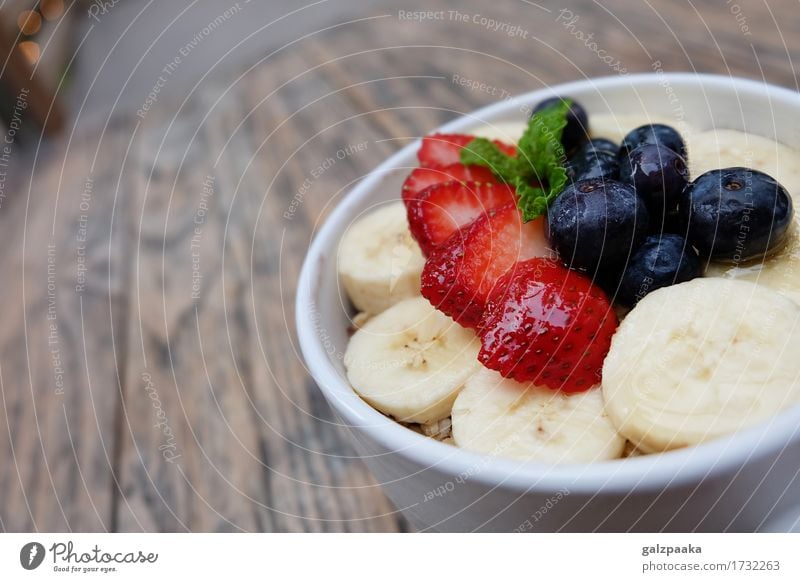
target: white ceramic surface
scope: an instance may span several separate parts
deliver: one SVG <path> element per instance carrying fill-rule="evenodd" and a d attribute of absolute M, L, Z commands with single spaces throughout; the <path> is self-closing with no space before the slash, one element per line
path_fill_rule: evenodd
<path fill-rule="evenodd" d="M 295 313 L 299 340 L 309 370 L 352 439 L 357 450 L 394 504 L 420 529 L 448 531 L 690 531 L 725 531 L 786 530 L 798 527 L 800 512 L 800 407 L 788 411 L 760 426 L 692 448 L 590 465 L 552 466 L 481 456 L 423 437 L 389 420 L 364 403 L 348 385 L 341 359 L 347 343 L 348 305 L 338 284 L 335 260 L 338 240 L 351 221 L 374 205 L 399 198 L 402 181 L 416 162 L 417 141 L 386 160 L 342 199 L 314 238 L 301 274 Z M 552 94 L 573 96 L 591 113 L 647 114 L 686 122 L 703 130 L 712 127 L 746 130 L 800 148 L 800 93 L 744 79 L 692 74 L 647 74 L 579 81 L 537 91 L 481 109 L 441 127 L 439 131 L 465 133 L 483 124 L 524 120 L 527 107 Z"/>

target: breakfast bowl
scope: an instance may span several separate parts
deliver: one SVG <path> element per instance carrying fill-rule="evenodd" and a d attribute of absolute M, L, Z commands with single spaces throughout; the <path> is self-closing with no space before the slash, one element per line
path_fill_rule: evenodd
<path fill-rule="evenodd" d="M 759 423 L 695 445 L 653 454 L 582 464 L 550 464 L 480 454 L 423 436 L 375 410 L 352 389 L 343 362 L 350 335 L 353 313 L 342 288 L 337 268 L 337 248 L 345 232 L 362 214 L 398 199 L 405 176 L 416 164 L 417 143 L 412 143 L 393 155 L 362 180 L 342 199 L 315 235 L 301 271 L 296 302 L 298 339 L 307 367 L 356 450 L 397 509 L 420 531 L 536 531 L 792 531 L 800 519 L 800 406 L 791 407 Z M 454 120 L 436 131 L 447 134 L 478 132 L 501 136 L 526 119 L 532 105 L 552 96 L 568 96 L 581 103 L 590 114 L 670 122 L 679 128 L 740 130 L 800 149 L 800 95 L 794 91 L 750 80 L 712 75 L 659 73 L 589 79 L 546 88 L 500 102 Z"/>

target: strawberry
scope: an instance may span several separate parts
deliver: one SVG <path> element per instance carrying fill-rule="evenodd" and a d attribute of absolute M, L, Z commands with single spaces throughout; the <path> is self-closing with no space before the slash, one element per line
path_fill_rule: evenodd
<path fill-rule="evenodd" d="M 460 150 L 476 138 L 475 136 L 459 134 L 433 134 L 422 139 L 422 144 L 418 152 L 418 157 L 421 167 L 438 168 L 460 162 Z M 496 145 L 507 154 L 512 156 L 516 154 L 516 147 L 499 141 L 493 140 Z"/>
<path fill-rule="evenodd" d="M 489 300 L 480 333 L 481 345 L 479 359 L 486 367 L 499 371 L 503 376 L 523 382 L 529 381 L 566 392 L 586 391 L 600 382 L 602 366 L 618 321 L 605 294 L 585 276 L 548 259 L 534 258 L 517 264 L 499 280 Z"/>
<path fill-rule="evenodd" d="M 488 297 L 498 279 L 517 261 L 550 254 L 544 234 L 544 219 L 540 218 L 524 224 L 516 203 L 487 211 L 471 223 L 454 232 L 443 244 L 432 251 L 423 269 L 421 280 L 421 292 L 433 305 L 465 327 L 477 328 L 481 321 Z"/>
<path fill-rule="evenodd" d="M 476 165 L 466 166 L 458 163 L 439 168 L 415 168 L 406 179 L 402 188 L 402 198 L 408 205 L 408 200 L 417 197 L 422 191 L 435 184 L 452 181 L 471 181 L 500 183 L 494 175 L 488 168 Z"/>
<path fill-rule="evenodd" d="M 515 157 L 517 153 L 517 149 L 515 145 L 506 143 L 499 140 L 493 140 L 493 143 L 495 143 L 501 151 L 509 156 Z"/>
<path fill-rule="evenodd" d="M 494 208 L 516 203 L 515 190 L 507 185 L 485 182 L 458 182 L 452 181 L 433 185 L 427 188 L 417 197 L 409 200 L 407 204 L 408 218 L 411 232 L 426 256 L 430 254 L 434 248 L 448 239 L 453 232 L 466 225 L 471 223 L 481 215 Z"/>

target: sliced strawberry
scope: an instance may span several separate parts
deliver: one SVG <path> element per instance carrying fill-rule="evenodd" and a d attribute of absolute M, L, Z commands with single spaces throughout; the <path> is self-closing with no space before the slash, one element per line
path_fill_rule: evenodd
<path fill-rule="evenodd" d="M 421 166 L 424 167 L 441 167 L 460 162 L 460 150 L 476 138 L 470 135 L 454 134 L 433 134 L 422 139 L 422 143 L 417 155 Z"/>
<path fill-rule="evenodd" d="M 408 217 L 411 232 L 426 256 L 430 254 L 434 248 L 446 241 L 458 229 L 471 223 L 483 214 L 492 209 L 516 203 L 514 189 L 507 185 L 488 182 L 471 182 L 448 182 L 435 184 L 422 191 L 418 197 L 410 199 L 407 203 Z"/>
<path fill-rule="evenodd" d="M 456 231 L 440 246 L 435 248 L 427 260 L 421 278 L 421 292 L 433 305 L 465 327 L 478 328 L 489 296 L 499 278 L 518 261 L 551 254 L 544 233 L 544 221 L 542 217 L 524 224 L 516 204 L 510 204 L 484 213 L 470 224 Z"/>
<path fill-rule="evenodd" d="M 500 183 L 494 175 L 488 168 L 480 166 L 468 166 L 458 163 L 440 168 L 415 168 L 405 181 L 402 190 L 402 198 L 407 204 L 409 199 L 415 198 L 425 189 L 435 184 L 453 181 L 465 182 L 470 181 Z"/>
<path fill-rule="evenodd" d="M 482 347 L 478 358 L 486 367 L 499 371 L 503 376 L 523 382 L 531 382 L 567 392 L 586 391 L 600 382 L 602 366 L 617 325 L 617 319 L 605 294 L 585 276 L 548 259 L 535 258 L 517 264 L 500 279 L 489 300 L 480 333 Z"/>
<path fill-rule="evenodd" d="M 517 150 L 515 144 L 510 144 L 497 140 L 492 141 L 497 145 L 499 149 L 505 153 L 510 156 L 516 156 Z"/>
<path fill-rule="evenodd" d="M 474 140 L 476 136 L 459 134 L 433 134 L 422 139 L 422 144 L 418 152 L 418 157 L 421 167 L 437 168 L 447 166 L 456 163 L 460 163 L 460 150 Z M 507 155 L 516 155 L 516 146 L 493 140 Z"/>

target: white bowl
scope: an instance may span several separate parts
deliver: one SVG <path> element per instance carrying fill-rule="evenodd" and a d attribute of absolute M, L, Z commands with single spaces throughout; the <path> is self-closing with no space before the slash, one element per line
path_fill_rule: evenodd
<path fill-rule="evenodd" d="M 413 142 L 381 164 L 342 200 L 316 235 L 301 272 L 296 305 L 296 321 L 300 345 L 309 370 L 338 417 L 351 434 L 354 446 L 393 502 L 418 529 L 454 531 L 537 531 L 786 530 L 797 528 L 800 503 L 800 408 L 795 408 L 753 428 L 702 445 L 666 453 L 586 465 L 546 465 L 478 455 L 422 436 L 384 417 L 359 398 L 348 384 L 341 358 L 347 344 L 349 320 L 336 272 L 336 248 L 341 235 L 354 218 L 375 204 L 399 198 L 402 181 L 415 164 L 419 142 Z M 711 127 L 745 130 L 800 148 L 800 95 L 794 91 L 745 79 L 693 74 L 644 74 L 577 81 L 537 91 L 481 109 L 438 128 L 440 132 L 465 133 L 482 124 L 524 120 L 527 107 L 550 95 L 567 95 L 579 100 L 590 113 L 645 114 L 678 118 L 704 130 Z"/>

